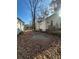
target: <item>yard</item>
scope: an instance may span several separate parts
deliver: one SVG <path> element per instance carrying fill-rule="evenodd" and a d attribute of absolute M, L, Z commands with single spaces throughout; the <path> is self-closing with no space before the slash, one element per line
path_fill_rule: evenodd
<path fill-rule="evenodd" d="M 25 31 L 25 32 L 20 34 L 19 36 L 18 34 L 17 41 L 17 59 L 61 59 L 61 47 L 60 49 L 61 45 L 61 38 L 56 36 L 44 33 L 39 32 L 35 32 L 31 31 L 27 30 L 29 31 Z"/>

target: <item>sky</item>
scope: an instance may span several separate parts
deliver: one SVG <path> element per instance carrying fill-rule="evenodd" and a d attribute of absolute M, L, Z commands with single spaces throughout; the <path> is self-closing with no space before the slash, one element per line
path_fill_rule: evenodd
<path fill-rule="evenodd" d="M 25 24 L 30 24 L 32 22 L 31 13 L 29 8 L 30 7 L 25 7 L 25 5 L 23 0 L 17 0 L 17 17 L 19 17 L 23 22 L 24 20 Z M 29 4 L 28 0 L 26 0 L 27 4 L 27 6 L 29 6 Z M 50 1 L 52 0 L 46 0 L 48 1 L 44 0 L 48 3 Z"/>
<path fill-rule="evenodd" d="M 31 14 L 29 8 L 26 9 L 26 8 L 24 8 L 24 1 L 23 0 L 17 0 L 17 17 L 18 17 L 25 22 L 25 24 L 29 24 L 31 22 Z M 28 1 L 27 2 L 28 2 Z M 28 4 L 27 4 L 28 5 Z M 25 9 L 25 10 L 24 10 Z"/>

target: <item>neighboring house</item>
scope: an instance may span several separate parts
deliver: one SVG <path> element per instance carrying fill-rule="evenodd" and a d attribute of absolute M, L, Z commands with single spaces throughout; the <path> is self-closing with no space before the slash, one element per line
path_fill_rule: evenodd
<path fill-rule="evenodd" d="M 56 29 L 60 29 L 61 27 L 61 19 L 59 15 L 58 14 L 55 14 L 51 15 L 51 16 L 46 18 L 46 25 L 47 29 L 50 27 L 54 27 Z"/>
<path fill-rule="evenodd" d="M 19 18 L 17 18 L 17 34 L 18 34 L 23 31 L 24 31 L 24 22 Z"/>
<path fill-rule="evenodd" d="M 36 30 L 39 31 L 39 30 L 46 31 L 46 21 L 44 19 L 43 21 L 37 22 L 36 23 Z"/>
<path fill-rule="evenodd" d="M 41 28 L 42 31 L 46 31 L 47 29 L 52 28 L 52 30 L 54 26 L 55 29 L 61 29 L 61 19 L 58 14 L 57 15 L 56 13 L 48 17 L 42 21 L 40 22 L 36 22 L 36 30 L 40 30 Z"/>

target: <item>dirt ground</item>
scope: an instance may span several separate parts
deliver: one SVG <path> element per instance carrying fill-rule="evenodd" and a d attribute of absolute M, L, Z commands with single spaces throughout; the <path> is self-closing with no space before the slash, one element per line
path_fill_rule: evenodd
<path fill-rule="evenodd" d="M 17 36 L 17 59 L 61 59 L 61 38 L 60 38 L 56 36 L 51 35 L 44 33 L 29 31 L 27 31 Z"/>

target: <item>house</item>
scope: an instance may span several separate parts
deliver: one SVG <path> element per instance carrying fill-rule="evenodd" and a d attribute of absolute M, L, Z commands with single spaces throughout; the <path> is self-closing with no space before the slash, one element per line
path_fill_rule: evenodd
<path fill-rule="evenodd" d="M 40 21 L 36 22 L 36 30 L 39 31 L 39 30 L 46 31 L 47 27 L 46 29 L 46 21 L 44 20 L 42 21 Z"/>
<path fill-rule="evenodd" d="M 17 18 L 17 34 L 19 34 L 19 33 L 24 31 L 24 22 L 19 18 Z"/>
<path fill-rule="evenodd" d="M 54 27 L 56 29 L 60 29 L 61 27 L 61 19 L 59 15 L 58 14 L 55 14 L 51 15 L 51 16 L 46 18 L 45 21 L 46 19 L 46 28 L 47 26 L 46 30 L 47 29 Z"/>
<path fill-rule="evenodd" d="M 60 29 L 61 29 L 61 20 L 60 16 L 56 13 L 54 13 L 54 14 L 46 18 L 39 22 L 36 22 L 36 30 L 40 30 L 45 31 L 49 29 L 55 30 Z"/>

